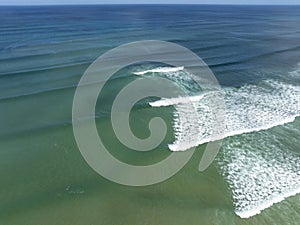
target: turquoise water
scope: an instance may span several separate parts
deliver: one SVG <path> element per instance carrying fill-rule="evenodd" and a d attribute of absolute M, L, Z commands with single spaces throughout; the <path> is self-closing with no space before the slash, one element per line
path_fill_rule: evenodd
<path fill-rule="evenodd" d="M 299 220 L 299 195 L 289 196 L 298 192 L 300 181 L 299 136 L 300 120 L 296 118 L 299 114 L 300 56 L 299 48 L 300 44 L 299 7 L 231 6 L 68 6 L 54 7 L 0 7 L 0 14 L 0 178 L 0 224 L 28 225 L 53 224 L 212 224 L 296 224 Z M 76 146 L 71 123 L 72 103 L 77 83 L 91 62 L 108 50 L 121 44 L 146 39 L 166 40 L 185 46 L 201 57 L 211 68 L 224 90 L 228 109 L 229 133 L 234 131 L 240 134 L 225 139 L 220 153 L 209 169 L 202 173 L 197 170 L 205 145 L 198 146 L 190 162 L 175 176 L 162 183 L 146 187 L 127 187 L 108 181 L 93 171 L 84 160 Z M 151 107 L 143 101 L 133 109 L 131 117 L 132 131 L 142 138 L 149 136 L 148 121 L 154 116 L 162 116 L 167 123 L 169 131 L 165 139 L 157 149 L 148 153 L 132 151 L 123 146 L 114 135 L 109 117 L 112 101 L 122 87 L 138 78 L 134 73 L 158 67 L 154 64 L 134 65 L 119 72 L 106 86 L 98 101 L 96 108 L 96 122 L 105 143 L 113 155 L 123 161 L 137 165 L 145 165 L 159 161 L 171 154 L 167 144 L 175 143 L 182 146 L 191 141 L 199 141 L 200 135 L 190 135 L 189 130 L 207 128 L 196 126 L 186 128 L 174 123 L 174 115 L 193 117 L 179 107 Z M 184 77 L 184 72 L 149 73 L 144 76 Z M 248 133 L 242 131 L 255 128 L 260 131 Z M 184 78 L 177 83 L 189 87 Z M 188 132 L 176 132 L 176 127 Z M 251 218 L 240 218 L 251 214 Z"/>

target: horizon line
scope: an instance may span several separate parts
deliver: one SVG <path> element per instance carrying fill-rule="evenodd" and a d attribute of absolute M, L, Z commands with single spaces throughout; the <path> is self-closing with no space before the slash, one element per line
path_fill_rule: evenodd
<path fill-rule="evenodd" d="M 214 6 L 212 5 L 219 6 L 300 6 L 300 3 L 295 3 L 297 4 L 292 3 L 288 4 L 284 3 L 285 4 L 270 4 L 264 3 L 266 4 L 261 4 L 253 3 L 255 4 L 247 3 L 242 4 L 228 3 L 221 3 L 223 4 L 215 3 L 89 3 L 75 3 L 77 4 L 70 3 L 56 4 L 58 3 L 50 4 L 46 4 L 48 3 L 44 4 L 0 4 L 0 7 L 5 6 L 93 6 L 97 5 L 101 6 L 114 5 L 201 5 Z"/>

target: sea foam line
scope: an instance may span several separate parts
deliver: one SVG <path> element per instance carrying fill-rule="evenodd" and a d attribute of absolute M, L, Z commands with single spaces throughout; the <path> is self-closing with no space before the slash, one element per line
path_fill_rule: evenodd
<path fill-rule="evenodd" d="M 289 197 L 300 193 L 300 155 L 293 151 L 293 145 L 288 145 L 281 141 L 282 137 L 299 136 L 299 130 L 297 130 L 298 124 L 289 124 L 283 129 L 279 129 L 259 132 L 230 138 L 232 139 L 225 139 L 219 156 L 217 158 L 217 164 L 221 173 L 227 181 L 231 190 L 235 208 L 235 213 L 242 218 L 248 218 L 261 213 L 265 209 L 270 207 L 274 204 L 278 203 Z M 300 145 L 300 140 L 296 139 L 294 144 Z"/>
<path fill-rule="evenodd" d="M 172 98 L 168 98 L 170 99 L 163 98 L 163 99 L 152 102 L 149 102 L 149 105 L 153 107 L 157 107 L 168 106 L 175 105 L 179 104 L 192 102 L 199 101 L 205 96 L 203 95 L 197 95 L 195 96 L 182 97 Z"/>
<path fill-rule="evenodd" d="M 182 66 L 180 67 L 160 67 L 148 70 L 146 70 L 138 72 L 133 72 L 133 74 L 138 75 L 143 75 L 149 73 L 168 73 L 180 71 L 184 70 L 184 67 Z"/>
<path fill-rule="evenodd" d="M 264 202 L 259 205 L 255 206 L 255 208 L 243 211 L 235 210 L 235 212 L 239 217 L 244 218 L 249 218 L 259 214 L 265 209 L 269 208 L 275 204 L 280 202 L 286 199 L 286 198 L 294 196 L 300 193 L 300 184 L 298 187 L 292 190 L 282 193 L 271 198 L 271 199 Z"/>
<path fill-rule="evenodd" d="M 218 141 L 228 137 L 244 134 L 255 132 L 257 132 L 270 129 L 274 127 L 294 122 L 297 117 L 300 117 L 300 114 L 288 118 L 284 118 L 283 120 L 275 122 L 275 123 L 267 125 L 268 126 L 254 128 L 250 129 L 238 130 L 229 132 L 222 135 L 218 134 L 217 137 L 204 138 L 204 139 L 197 141 L 186 143 L 173 144 L 169 144 L 168 146 L 171 151 L 184 151 L 194 147 L 196 147 L 203 144 L 215 141 Z"/>

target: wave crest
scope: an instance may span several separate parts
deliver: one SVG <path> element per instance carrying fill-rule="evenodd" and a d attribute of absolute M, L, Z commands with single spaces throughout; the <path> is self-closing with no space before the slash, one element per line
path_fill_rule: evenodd
<path fill-rule="evenodd" d="M 168 73 L 180 71 L 184 70 L 184 69 L 183 65 L 182 67 L 160 67 L 148 70 L 141 71 L 137 72 L 135 72 L 132 74 L 139 75 L 143 75 L 149 73 Z"/>

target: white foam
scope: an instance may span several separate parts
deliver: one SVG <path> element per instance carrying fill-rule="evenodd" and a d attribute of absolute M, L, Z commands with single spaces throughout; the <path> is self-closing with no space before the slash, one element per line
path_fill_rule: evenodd
<path fill-rule="evenodd" d="M 258 214 L 263 210 L 287 198 L 300 192 L 300 156 L 292 152 L 279 138 L 281 134 L 272 135 L 268 129 L 281 125 L 293 122 L 300 114 L 300 86 L 272 80 L 266 80 L 254 85 L 246 85 L 239 88 L 224 89 L 224 98 L 226 109 L 224 137 L 231 137 L 224 140 L 223 145 L 223 155 L 219 157 L 218 163 L 221 172 L 228 182 L 232 192 L 236 214 L 243 218 L 247 218 Z M 220 139 L 219 135 L 213 132 L 214 120 L 213 112 L 209 106 L 213 96 L 204 94 L 199 97 L 164 99 L 149 104 L 155 107 L 173 105 L 175 109 L 174 116 L 174 126 L 175 141 L 168 147 L 173 151 L 183 151 L 195 146 Z M 172 73 L 167 76 L 181 83 L 186 82 L 180 73 Z M 299 70 L 289 73 L 293 76 L 299 76 Z M 299 129 L 294 128 L 289 131 L 298 132 L 295 136 L 299 136 Z M 289 140 L 289 132 L 283 140 Z M 186 77 L 188 85 L 193 84 Z M 300 142 L 297 138 L 298 143 L 300 147 Z"/>
<path fill-rule="evenodd" d="M 235 213 L 242 218 L 249 218 L 259 214 L 265 209 L 266 209 L 274 205 L 275 204 L 280 202 L 284 200 L 289 197 L 296 195 L 299 193 L 300 193 L 300 185 L 294 189 L 295 190 L 292 190 L 284 192 L 280 195 L 274 196 L 272 197 L 268 200 L 266 200 L 258 205 L 255 205 L 255 207 L 251 209 L 242 209 L 241 211 L 237 210 L 235 210 Z"/>
<path fill-rule="evenodd" d="M 226 133 L 223 136 L 222 134 L 222 138 L 225 138 L 242 134 L 261 131 L 270 129 L 271 128 L 289 123 L 293 122 L 296 118 L 296 117 L 300 116 L 300 113 L 299 115 L 293 116 L 289 118 L 285 118 L 279 121 L 272 123 L 274 124 L 269 124 L 265 126 L 261 127 L 254 128 L 250 129 L 238 130 Z M 185 142 L 178 144 L 169 144 L 168 146 L 170 150 L 175 151 L 184 151 L 193 147 L 195 147 L 206 143 L 220 140 L 220 138 L 214 138 L 214 136 L 209 137 L 211 138 L 204 138 L 198 141 Z"/>
<path fill-rule="evenodd" d="M 299 128 L 291 124 L 300 114 L 300 86 L 296 83 L 292 85 L 282 82 L 271 80 L 267 80 L 255 85 L 248 85 L 238 88 L 224 89 L 224 99 L 226 107 L 226 112 L 224 136 L 228 138 L 223 141 L 222 152 L 217 161 L 222 174 L 226 179 L 231 189 L 235 208 L 235 213 L 242 218 L 247 218 L 255 215 L 290 196 L 300 193 L 300 156 L 293 152 L 284 142 L 293 137 L 299 137 Z M 170 99 L 163 99 L 149 104 L 154 107 L 174 105 L 175 109 L 174 116 L 174 127 L 175 141 L 168 147 L 173 151 L 183 151 L 195 146 L 219 139 L 219 135 L 213 133 L 214 119 L 213 111 L 209 107 L 212 95 L 198 95 L 198 97 L 182 97 Z M 187 73 L 172 72 L 165 75 L 189 90 L 197 90 L 197 86 L 192 87 L 193 84 Z M 268 129 L 288 123 L 285 127 L 289 127 L 289 131 L 281 141 L 280 137 L 284 133 L 274 134 L 274 129 Z M 298 77 L 300 68 L 288 74 L 289 76 Z M 293 139 L 297 146 L 300 146 L 300 139 Z M 289 132 L 298 132 L 293 135 Z"/>
<path fill-rule="evenodd" d="M 225 90 L 225 97 L 226 113 L 225 120 L 226 128 L 224 131 L 224 137 L 226 137 L 269 129 L 273 127 L 289 123 L 294 121 L 296 117 L 300 116 L 300 87 L 269 80 L 263 82 L 258 85 L 249 85 L 239 88 Z M 213 128 L 214 124 L 212 120 L 213 117 L 212 112 L 208 107 L 211 95 L 203 95 L 199 101 L 186 100 L 178 99 L 162 100 L 155 105 L 160 106 L 178 102 L 180 103 L 175 105 L 176 110 L 174 113 L 174 122 L 175 142 L 169 145 L 170 150 L 175 151 L 183 151 L 188 149 L 211 141 L 215 141 L 219 139 L 219 135 L 213 133 Z M 187 107 L 192 104 L 194 109 Z"/>
<path fill-rule="evenodd" d="M 154 102 L 150 102 L 149 105 L 151 105 L 153 107 L 169 106 L 178 104 L 187 103 L 198 101 L 199 101 L 205 96 L 201 95 L 195 95 L 197 96 L 181 97 L 166 99 L 166 98 L 159 100 L 158 100 Z"/>
<path fill-rule="evenodd" d="M 295 129 L 287 127 L 289 129 L 277 131 L 272 130 L 233 137 L 224 141 L 221 153 L 217 159 L 221 174 L 226 178 L 232 192 L 236 214 L 243 218 L 248 218 L 260 213 L 264 209 L 268 208 L 274 204 L 280 202 L 286 198 L 300 193 L 300 155 L 292 151 L 292 147 L 284 143 L 280 140 L 281 136 L 287 137 L 295 135 L 299 137 L 299 131 Z M 297 139 L 295 144 L 300 145 L 300 141 Z"/>
<path fill-rule="evenodd" d="M 147 70 L 136 72 L 135 72 L 132 74 L 139 75 L 143 75 L 149 73 L 168 73 L 180 71 L 184 70 L 184 69 L 183 65 L 182 67 L 158 67 L 153 69 Z"/>

